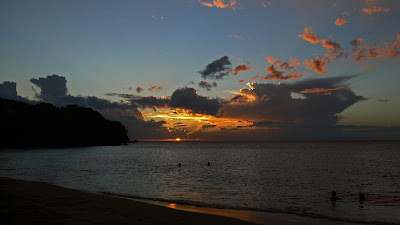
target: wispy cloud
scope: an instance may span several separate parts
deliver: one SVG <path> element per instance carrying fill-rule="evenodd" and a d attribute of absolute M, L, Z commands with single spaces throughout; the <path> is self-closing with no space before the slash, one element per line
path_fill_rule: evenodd
<path fill-rule="evenodd" d="M 152 86 L 147 90 L 154 91 L 159 91 L 163 90 L 163 87 L 159 86 Z"/>
<path fill-rule="evenodd" d="M 212 87 L 217 87 L 217 83 L 216 82 L 210 83 L 206 81 L 202 81 L 199 83 L 199 87 L 202 88 L 203 88 L 209 91 L 209 89 L 210 91 Z"/>
<path fill-rule="evenodd" d="M 384 13 L 388 13 L 390 10 L 390 8 L 386 8 L 375 6 L 368 8 L 363 8 L 362 10 L 365 14 L 370 15 L 377 13 L 384 12 Z"/>
<path fill-rule="evenodd" d="M 205 2 L 199 1 L 202 6 L 211 7 L 221 8 L 222 9 L 227 8 L 236 9 L 236 0 L 231 0 L 226 2 L 222 0 L 214 0 L 211 2 Z"/>
<path fill-rule="evenodd" d="M 304 94 L 316 94 L 331 95 L 333 90 L 334 91 L 345 89 L 344 88 L 346 87 L 338 87 L 334 88 L 312 88 L 303 90 L 299 93 Z"/>
<path fill-rule="evenodd" d="M 261 1 L 261 5 L 265 8 L 267 8 L 271 7 L 271 3 L 267 1 L 263 1 L 262 3 Z"/>
<path fill-rule="evenodd" d="M 244 38 L 236 34 L 232 34 L 227 37 L 232 38 L 240 40 L 244 40 Z"/>

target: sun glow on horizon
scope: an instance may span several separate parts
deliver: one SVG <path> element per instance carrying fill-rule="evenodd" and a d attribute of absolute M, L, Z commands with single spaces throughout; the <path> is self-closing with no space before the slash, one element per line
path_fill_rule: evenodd
<path fill-rule="evenodd" d="M 175 140 L 176 142 L 180 142 L 181 140 L 181 138 L 176 138 Z"/>

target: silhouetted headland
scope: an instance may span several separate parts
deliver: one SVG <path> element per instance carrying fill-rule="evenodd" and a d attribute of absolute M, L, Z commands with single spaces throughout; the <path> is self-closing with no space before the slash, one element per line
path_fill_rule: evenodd
<path fill-rule="evenodd" d="M 34 105 L 0 98 L 0 122 L 1 126 L 0 139 L 0 148 L 14 148 L 59 147 L 89 146 L 108 145 L 118 145 L 130 142 L 125 127 L 119 122 L 107 120 L 99 113 L 90 108 L 86 108 L 75 105 L 68 105 L 65 107 L 56 107 L 47 103 L 41 103 Z"/>

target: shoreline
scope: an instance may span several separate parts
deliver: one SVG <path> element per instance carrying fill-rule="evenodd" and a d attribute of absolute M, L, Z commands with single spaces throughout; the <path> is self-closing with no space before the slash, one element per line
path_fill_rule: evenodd
<path fill-rule="evenodd" d="M 335 225 L 340 224 L 346 225 L 365 224 L 392 224 L 390 223 L 383 223 L 379 222 L 375 223 L 374 222 L 370 223 L 365 221 L 351 221 L 340 218 L 331 218 L 320 215 L 316 215 L 312 216 L 308 215 L 301 215 L 294 213 L 275 211 L 263 211 L 255 209 L 237 208 L 228 208 L 203 204 L 199 205 L 177 200 L 171 200 L 147 198 L 136 196 L 130 196 L 106 192 L 99 192 L 103 195 L 110 196 L 157 205 L 163 206 L 169 208 L 191 212 L 203 213 L 221 216 L 226 216 L 239 219 L 250 222 L 263 225 L 278 224 L 306 225 L 317 224 Z"/>
<path fill-rule="evenodd" d="M 327 219 L 317 218 L 311 218 L 295 215 L 276 213 L 258 212 L 245 210 L 223 209 L 195 206 L 143 199 L 138 199 L 115 195 L 110 195 L 110 193 L 94 193 L 66 188 L 56 185 L 33 181 L 29 181 L 0 177 L 0 197 L 5 200 L 0 203 L 0 212 L 1 218 L 6 218 L 5 224 L 73 224 L 77 223 L 84 224 L 91 224 L 95 223 L 108 224 L 169 224 L 173 225 L 190 224 L 235 224 L 239 225 L 264 224 L 296 224 L 300 225 L 317 224 L 354 224 L 342 221 L 332 221 Z"/>
<path fill-rule="evenodd" d="M 255 225 L 256 224 L 235 218 L 178 210 L 158 205 L 115 197 L 75 190 L 55 185 L 40 182 L 19 180 L 15 179 L 0 177 L 0 184 L 0 218 L 2 218 L 1 224 L 146 224 L 150 225 L 157 224 L 169 225 L 198 224 L 198 225 L 207 224 Z"/>

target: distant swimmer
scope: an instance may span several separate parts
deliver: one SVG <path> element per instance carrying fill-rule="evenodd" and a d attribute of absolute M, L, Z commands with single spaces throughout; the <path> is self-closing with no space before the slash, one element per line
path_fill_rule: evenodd
<path fill-rule="evenodd" d="M 335 201 L 341 199 L 336 196 L 336 191 L 332 191 L 331 201 L 333 202 L 337 202 Z"/>
<path fill-rule="evenodd" d="M 179 162 L 178 167 L 181 167 L 181 163 L 180 164 Z"/>
<path fill-rule="evenodd" d="M 211 165 L 209 161 L 208 164 L 209 167 Z"/>
<path fill-rule="evenodd" d="M 366 199 L 363 193 L 359 193 L 359 201 L 362 202 L 366 200 Z"/>

